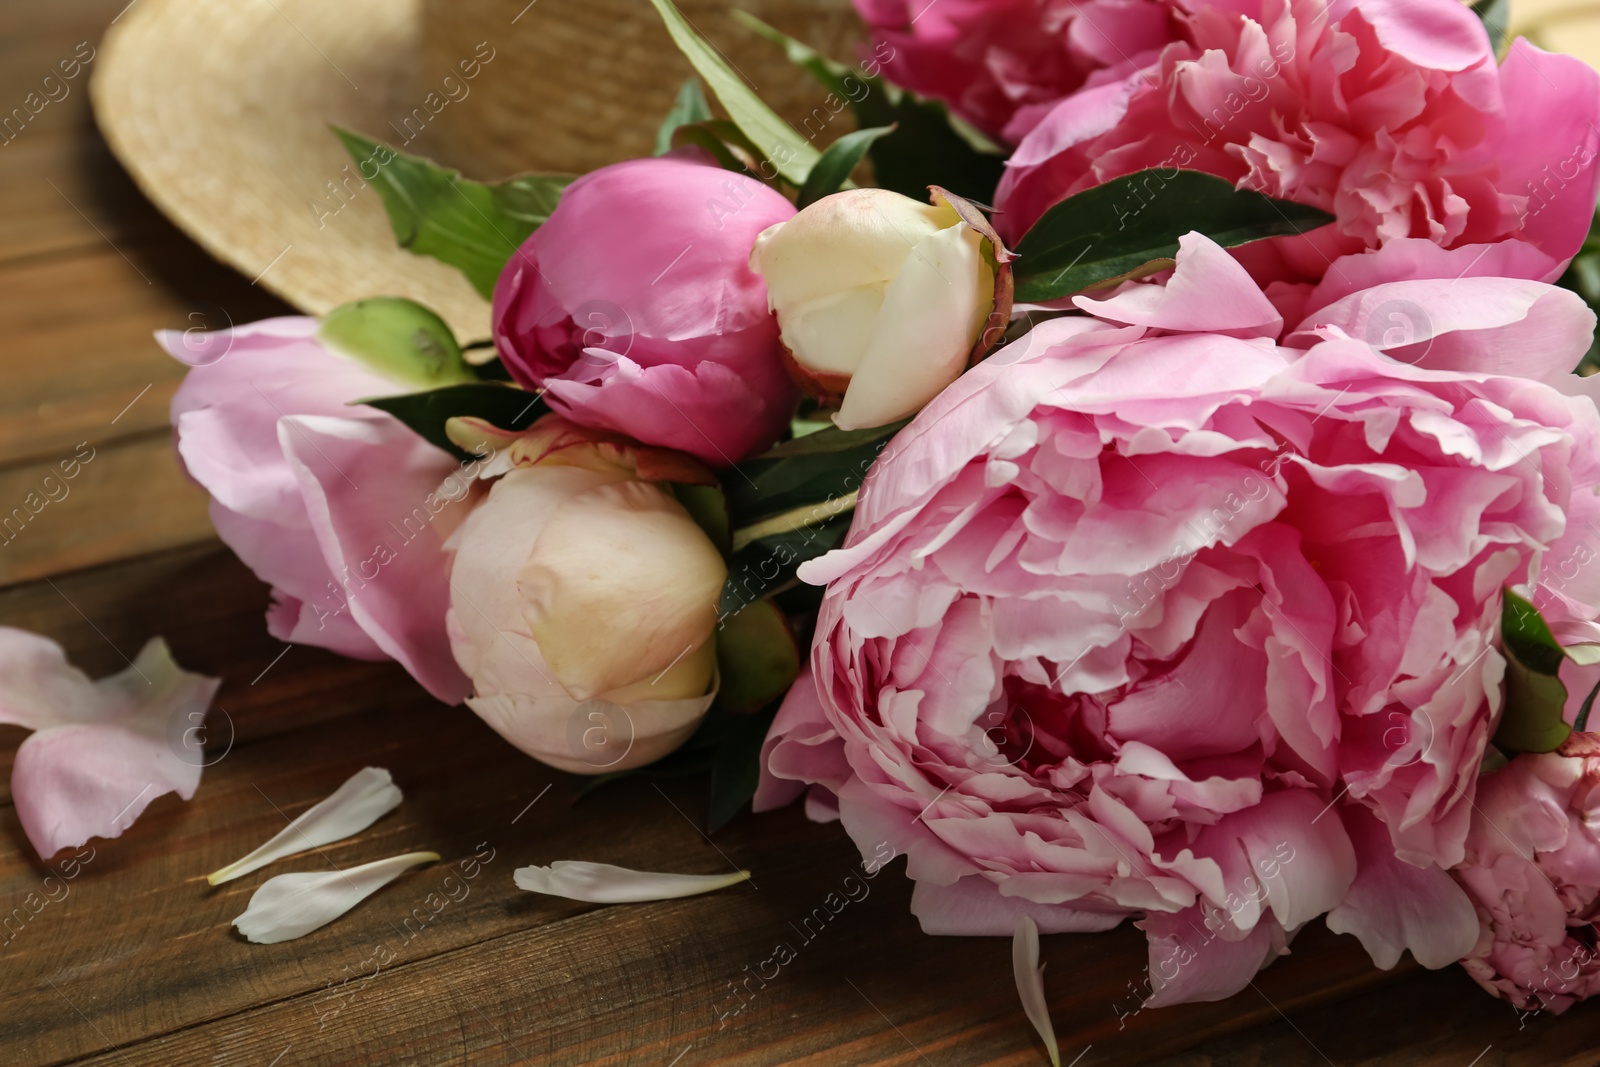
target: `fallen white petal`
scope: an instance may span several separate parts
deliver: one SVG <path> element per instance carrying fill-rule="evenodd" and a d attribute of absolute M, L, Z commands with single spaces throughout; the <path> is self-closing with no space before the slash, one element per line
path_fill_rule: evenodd
<path fill-rule="evenodd" d="M 1039 963 L 1040 948 L 1038 928 L 1034 920 L 1025 915 L 1018 920 L 1013 940 L 1013 965 L 1015 981 L 1025 1013 L 1042 1040 L 1054 1067 L 1060 1067 L 1060 1053 L 1050 1018 L 1043 983 L 1043 967 Z"/>
<path fill-rule="evenodd" d="M 637 871 L 612 865 L 582 861 L 557 861 L 549 866 L 531 866 L 518 869 L 514 872 L 515 884 L 523 890 L 588 902 L 605 903 L 643 902 L 686 897 L 714 891 L 747 880 L 751 872 L 745 871 L 722 875 L 691 875 Z"/>
<path fill-rule="evenodd" d="M 401 803 L 403 797 L 386 769 L 368 767 L 356 773 L 328 797 L 303 813 L 270 840 L 243 858 L 207 876 L 210 885 L 219 885 L 286 857 L 349 837 L 367 828 Z"/>
<path fill-rule="evenodd" d="M 268 944 L 296 939 L 335 920 L 412 867 L 439 861 L 439 854 L 430 852 L 417 852 L 377 861 L 343 871 L 284 874 L 271 878 L 256 891 L 244 913 L 234 920 L 233 924 L 250 942 Z"/>

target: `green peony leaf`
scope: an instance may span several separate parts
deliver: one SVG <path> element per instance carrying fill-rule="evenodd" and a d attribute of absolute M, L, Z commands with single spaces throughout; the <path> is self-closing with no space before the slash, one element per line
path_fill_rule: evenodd
<path fill-rule="evenodd" d="M 1568 693 L 1557 674 L 1566 655 L 1534 604 L 1508 588 L 1504 591 L 1502 615 L 1502 649 L 1506 662 L 1504 711 L 1493 741 L 1498 748 L 1523 752 L 1550 752 L 1559 747 L 1572 731 L 1562 717 Z"/>
<path fill-rule="evenodd" d="M 521 430 L 549 411 L 541 396 L 516 387 L 486 381 L 469 384 L 452 385 L 420 393 L 364 399 L 356 402 L 388 412 L 430 442 L 463 462 L 475 458 L 451 442 L 445 431 L 446 420 L 453 417 L 478 417 L 503 430 Z"/>
<path fill-rule="evenodd" d="M 524 240 L 553 213 L 563 189 L 574 179 L 565 175 L 523 175 L 495 183 L 479 183 L 423 158 L 402 153 L 381 142 L 335 126 L 334 131 L 383 200 L 399 245 L 416 254 L 430 256 L 460 270 L 484 298 L 490 298 L 502 269 Z"/>
<path fill-rule="evenodd" d="M 711 791 L 708 816 L 708 832 L 714 832 L 729 823 L 753 797 L 760 780 L 760 755 L 767 733 L 779 707 L 779 702 L 775 700 L 770 706 L 756 713 L 734 716 L 713 756 L 711 770 Z"/>
<path fill-rule="evenodd" d="M 1488 36 L 1495 55 L 1502 55 L 1507 44 L 1511 5 L 1509 0 L 1471 0 L 1468 6 L 1480 19 Z"/>
<path fill-rule="evenodd" d="M 821 157 L 818 151 L 782 119 L 752 91 L 715 48 L 702 38 L 670 0 L 651 0 L 664 22 L 674 42 L 704 80 L 732 119 L 759 149 L 777 172 L 796 186 L 803 185 L 811 169 Z"/>
<path fill-rule="evenodd" d="M 783 443 L 738 465 L 723 478 L 735 526 L 747 526 L 756 520 L 804 506 L 823 503 L 857 490 L 873 462 L 907 421 L 903 420 L 894 424 L 848 432 L 832 426 Z"/>
<path fill-rule="evenodd" d="M 689 78 L 679 90 L 673 107 L 665 118 L 657 134 L 655 155 L 662 156 L 673 148 L 673 135 L 680 127 L 710 120 L 713 116 L 698 79 Z"/>
<path fill-rule="evenodd" d="M 799 192 L 796 205 L 800 210 L 826 196 L 838 191 L 845 186 L 851 173 L 859 164 L 875 141 L 893 132 L 894 126 L 863 129 L 842 136 L 826 149 Z"/>
<path fill-rule="evenodd" d="M 1600 211 L 1592 219 L 1588 236 L 1557 284 L 1576 293 L 1594 310 L 1600 311 Z M 1581 374 L 1591 374 L 1600 369 L 1600 338 L 1596 338 L 1575 370 Z"/>
<path fill-rule="evenodd" d="M 835 103 L 841 108 L 848 102 L 861 129 L 895 127 L 894 132 L 875 141 L 868 152 L 877 185 L 925 202 L 929 185 L 937 185 L 967 199 L 989 203 L 1004 169 L 1004 152 L 957 118 L 940 102 L 922 99 L 874 75 L 834 60 L 747 13 L 734 12 L 740 22 L 784 51 L 789 62 L 807 71 L 833 98 L 824 105 Z"/>
<path fill-rule="evenodd" d="M 1170 259 L 1177 253 L 1180 236 L 1196 230 L 1227 248 L 1268 237 L 1303 233 L 1331 221 L 1333 217 L 1318 209 L 1235 188 L 1223 179 L 1196 171 L 1149 169 L 1095 186 L 1052 206 L 1021 239 L 1016 248 L 1016 301 L 1034 303 L 1057 299 L 1097 285 L 1137 274 L 1154 261 Z"/>
<path fill-rule="evenodd" d="M 729 562 L 728 575 L 719 603 L 719 613 L 725 617 L 741 611 L 748 605 L 764 599 L 797 582 L 796 571 L 802 563 L 822 555 L 842 542 L 850 527 L 851 515 L 842 513 L 816 526 L 808 526 L 758 539 L 734 552 Z"/>

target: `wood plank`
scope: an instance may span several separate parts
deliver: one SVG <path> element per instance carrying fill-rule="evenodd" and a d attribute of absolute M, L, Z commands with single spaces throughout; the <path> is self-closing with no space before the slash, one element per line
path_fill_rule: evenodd
<path fill-rule="evenodd" d="M 56 70 L 58 60 L 71 54 L 75 44 L 82 41 L 97 42 L 107 26 L 127 5 L 127 0 L 75 0 L 71 3 L 43 4 L 20 2 L 0 3 L 0 108 L 7 110 L 22 103 L 27 93 L 41 88 L 42 77 Z"/>
<path fill-rule="evenodd" d="M 0 215 L 0 266 L 35 262 L 44 258 L 80 253 L 155 246 L 172 242 L 171 226 L 143 196 L 117 162 L 94 126 L 86 106 L 65 129 L 33 129 L 9 143 L 0 144 L 0 188 L 11 201 L 10 209 Z"/>
<path fill-rule="evenodd" d="M 1324 1062 L 1371 1067 L 1556 1067 L 1592 1067 L 1600 1058 L 1600 1003 L 1580 1004 L 1561 1016 L 1542 1014 L 1523 1016 L 1505 1002 L 1491 999 L 1458 968 L 1421 973 L 1400 984 L 1295 1014 L 1292 1024 L 1282 1019 L 1160 1061 L 1157 1067 L 1242 1067 L 1246 1065 Z"/>
<path fill-rule="evenodd" d="M 213 538 L 206 494 L 180 473 L 169 434 L 159 433 L 98 447 L 86 441 L 53 459 L 0 469 L 0 585 L 92 566 Z"/>
<path fill-rule="evenodd" d="M 128 244 L 119 252 L 107 246 L 72 257 L 0 267 L 0 290 L 8 295 L 0 305 L 0 336 L 7 337 L 7 388 L 0 392 L 0 459 L 7 463 L 58 459 L 83 440 L 98 442 L 149 431 L 167 424 L 167 406 L 186 369 L 158 347 L 150 335 L 155 329 L 218 328 L 290 312 L 285 305 L 213 261 L 192 244 L 173 244 L 149 252 Z"/>

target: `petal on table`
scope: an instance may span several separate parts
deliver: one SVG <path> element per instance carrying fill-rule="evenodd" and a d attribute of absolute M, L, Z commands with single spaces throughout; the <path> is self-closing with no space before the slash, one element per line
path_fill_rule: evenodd
<path fill-rule="evenodd" d="M 515 885 L 524 890 L 576 900 L 599 903 L 621 903 L 655 901 L 692 896 L 714 891 L 750 879 L 749 870 L 717 875 L 691 875 L 638 871 L 611 865 L 584 861 L 556 861 L 548 866 L 528 866 L 515 871 Z"/>
<path fill-rule="evenodd" d="M 1018 991 L 1025 1013 L 1043 1042 L 1053 1065 L 1060 1067 L 1060 1054 L 1050 1017 L 1043 985 L 1043 966 L 1039 964 L 1040 945 L 1038 929 L 1032 918 L 1024 916 L 1018 920 L 1014 934 L 1012 955 L 1014 974 Z"/>
<path fill-rule="evenodd" d="M 296 939 L 333 921 L 413 867 L 438 861 L 440 855 L 430 852 L 417 852 L 384 859 L 346 870 L 278 875 L 268 880 L 253 895 L 245 912 L 232 923 L 246 939 L 259 944 L 269 944 Z"/>
<path fill-rule="evenodd" d="M 56 643 L 19 630 L 0 629 L 0 721 L 32 727 L 37 731 L 19 746 L 12 774 L 12 795 L 22 827 L 42 858 L 84 843 L 91 837 L 114 838 L 133 823 L 151 801 L 170 791 L 190 800 L 198 785 L 203 763 L 190 756 L 189 733 L 202 727 L 220 680 L 180 670 L 162 639 L 151 639 L 128 669 L 94 683 L 70 665 Z"/>
<path fill-rule="evenodd" d="M 386 769 L 367 767 L 353 775 L 332 794 L 304 812 L 275 836 L 243 858 L 206 876 L 211 885 L 222 884 L 283 858 L 349 837 L 367 828 L 402 802 L 403 796 Z"/>

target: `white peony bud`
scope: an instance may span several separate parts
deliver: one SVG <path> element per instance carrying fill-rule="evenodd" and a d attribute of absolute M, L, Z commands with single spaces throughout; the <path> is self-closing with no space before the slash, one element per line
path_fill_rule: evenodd
<path fill-rule="evenodd" d="M 1009 313 L 1009 296 L 998 291 L 996 266 L 1008 258 L 976 210 L 936 189 L 934 204 L 923 204 L 886 189 L 855 189 L 824 197 L 787 221 L 768 228 L 756 239 L 750 266 L 763 277 L 795 379 L 812 395 L 840 405 L 834 421 L 845 430 L 883 425 L 916 413 L 964 371 L 972 357 L 981 352 L 992 312 Z"/>

